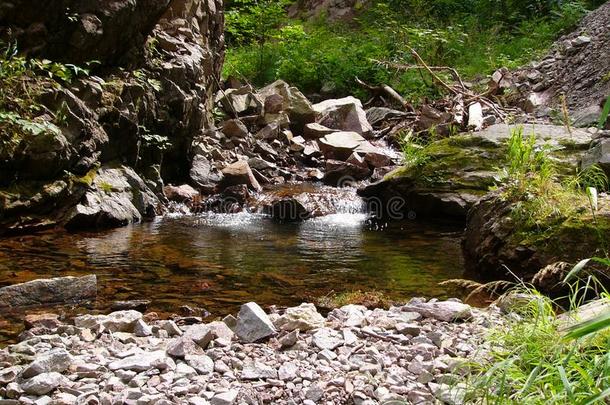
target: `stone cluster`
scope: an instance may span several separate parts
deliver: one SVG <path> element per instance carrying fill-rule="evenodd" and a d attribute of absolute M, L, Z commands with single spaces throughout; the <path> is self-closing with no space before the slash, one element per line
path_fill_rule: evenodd
<path fill-rule="evenodd" d="M 325 319 L 312 304 L 305 304 L 277 313 L 268 314 L 254 302 L 244 304 L 236 317 L 229 315 L 223 320 L 205 324 L 188 319 L 158 320 L 154 313 L 143 314 L 134 310 L 124 310 L 105 315 L 83 315 L 75 318 L 73 324 L 62 323 L 52 314 L 33 316 L 27 320 L 32 328 L 23 333 L 21 342 L 0 350 L 0 404 L 184 404 L 199 405 L 262 404 L 378 404 L 393 400 L 403 403 L 461 403 L 464 393 L 462 381 L 468 369 L 463 363 L 485 355 L 484 332 L 503 321 L 495 306 L 485 310 L 475 309 L 456 300 L 444 301 L 413 299 L 404 306 L 373 310 L 357 305 L 348 305 L 331 311 Z"/>

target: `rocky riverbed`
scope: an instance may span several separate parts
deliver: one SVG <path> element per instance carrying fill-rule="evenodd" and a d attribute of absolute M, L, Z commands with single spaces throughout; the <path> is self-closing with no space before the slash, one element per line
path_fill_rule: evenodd
<path fill-rule="evenodd" d="M 324 318 L 311 303 L 277 312 L 273 307 L 269 315 L 254 302 L 243 304 L 237 316 L 205 324 L 193 317 L 158 320 L 155 313 L 143 314 L 133 310 L 114 312 L 108 315 L 83 315 L 66 324 L 52 314 L 31 316 L 26 320 L 31 328 L 22 334 L 20 343 L 9 346 L 0 351 L 0 404 L 263 404 L 376 404 L 397 401 L 401 403 L 463 403 L 463 377 L 468 371 L 463 362 L 484 358 L 486 346 L 482 339 L 489 328 L 502 323 L 500 311 L 494 306 L 484 310 L 473 308 L 456 300 L 440 301 L 415 298 L 404 305 L 390 308 L 370 310 L 362 306 L 348 305 L 332 311 Z"/>

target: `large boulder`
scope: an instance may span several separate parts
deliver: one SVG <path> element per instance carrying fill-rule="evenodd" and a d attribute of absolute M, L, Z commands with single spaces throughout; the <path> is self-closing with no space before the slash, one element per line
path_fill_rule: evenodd
<path fill-rule="evenodd" d="M 501 189 L 488 195 L 476 203 L 468 214 L 465 232 L 462 245 L 467 269 L 478 277 L 487 280 L 502 278 L 514 280 L 514 273 L 529 283 L 537 274 L 536 285 L 549 287 L 549 280 L 542 280 L 543 276 L 547 277 L 550 269 L 540 271 L 544 267 L 557 262 L 575 263 L 585 258 L 603 254 L 604 245 L 600 235 L 610 235 L 610 196 L 600 195 L 598 202 L 599 210 L 593 216 L 590 210 L 588 199 L 584 196 L 579 200 L 574 198 L 573 205 L 580 208 L 575 215 L 568 218 L 559 218 L 547 229 L 528 228 L 512 214 L 522 201 L 508 201 L 503 197 Z M 553 278 L 559 283 L 561 274 Z"/>
<path fill-rule="evenodd" d="M 372 127 L 367 120 L 365 112 L 362 107 L 362 103 L 356 98 L 350 96 L 340 99 L 330 99 L 313 105 L 313 109 L 317 115 L 317 122 L 326 127 L 343 131 L 352 131 L 364 136 L 368 136 L 372 134 Z"/>
<path fill-rule="evenodd" d="M 34 280 L 24 283 L 11 285 L 6 287 L 0 288 L 0 308 L 55 304 L 58 303 L 75 303 L 90 299 L 95 298 L 97 293 L 97 279 L 95 275 L 90 275 L 81 277 L 64 277 Z"/>
<path fill-rule="evenodd" d="M 157 214 L 161 203 L 158 198 L 134 170 L 125 166 L 114 167 L 108 166 L 99 169 L 92 175 L 93 179 L 89 188 L 80 203 L 69 212 L 65 224 L 69 228 L 97 228 L 123 226 L 130 223 L 139 222 L 146 218 L 152 218 Z"/>
<path fill-rule="evenodd" d="M 84 66 L 84 62 L 98 61 L 89 75 L 74 75 L 69 84 L 43 76 L 37 78 L 35 91 L 24 89 L 38 98 L 36 102 L 44 106 L 34 121 L 49 122 L 49 132 L 26 140 L 14 151 L 0 150 L 0 231 L 22 232 L 66 224 L 78 227 L 83 218 L 87 226 L 120 226 L 152 214 L 151 191 L 161 196 L 164 181 L 181 184 L 188 180 L 193 139 L 211 126 L 213 97 L 220 75 L 224 52 L 222 0 L 122 0 L 110 2 L 95 2 L 79 0 L 52 0 L 41 3 L 30 0 L 16 0 L 0 5 L 0 39 L 19 43 L 20 50 L 28 55 Z M 114 195 L 108 198 L 91 184 L 91 173 L 98 167 L 115 168 L 113 161 L 134 169 L 149 190 L 137 186 L 130 197 L 116 199 Z M 62 120 L 53 119 L 54 112 L 61 112 Z M 140 191 L 145 201 L 138 201 Z"/>
<path fill-rule="evenodd" d="M 105 63 L 115 63 L 124 58 L 128 52 L 142 47 L 146 39 L 163 13 L 167 10 L 171 0 L 150 0 L 103 2 L 92 2 L 80 0 L 54 1 L 14 0 L 0 9 L 0 18 L 4 24 L 8 22 L 15 39 L 19 41 L 20 47 L 31 56 L 39 56 L 79 64 L 95 60 Z M 68 22 L 68 17 L 75 20 Z"/>
<path fill-rule="evenodd" d="M 535 134 L 537 146 L 547 145 L 552 149 L 551 156 L 556 158 L 560 173 L 573 174 L 591 141 L 592 135 L 586 131 L 574 129 L 570 133 L 565 127 L 549 125 L 512 125 L 498 124 L 476 133 L 467 133 L 447 138 L 434 142 L 422 150 L 419 162 L 407 164 L 388 173 L 381 181 L 365 186 L 358 193 L 376 205 L 380 202 L 384 210 L 380 214 L 391 214 L 387 208 L 391 206 L 390 202 L 402 201 L 402 209 L 410 211 L 419 216 L 444 216 L 463 220 L 475 203 L 489 191 L 491 187 L 497 184 L 499 169 L 506 158 L 507 150 L 507 141 L 511 135 L 512 131 L 522 129 L 525 136 Z"/>

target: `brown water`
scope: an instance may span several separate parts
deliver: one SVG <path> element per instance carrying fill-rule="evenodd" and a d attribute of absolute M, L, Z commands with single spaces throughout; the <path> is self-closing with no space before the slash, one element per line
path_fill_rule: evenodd
<path fill-rule="evenodd" d="M 438 282 L 462 276 L 463 264 L 459 243 L 460 229 L 452 225 L 423 224 L 412 221 L 395 222 L 383 227 L 368 224 L 365 214 L 339 214 L 291 224 L 278 224 L 263 216 L 245 213 L 241 214 L 209 214 L 166 217 L 153 222 L 97 233 L 78 233 L 54 232 L 0 239 L 0 286 L 41 278 L 95 273 L 98 277 L 98 299 L 88 307 L 94 310 L 106 311 L 114 300 L 151 299 L 150 310 L 166 313 L 176 311 L 184 304 L 206 308 L 214 317 L 234 312 L 242 302 L 255 301 L 262 305 L 290 305 L 313 299 L 331 292 L 378 289 L 397 299 L 421 295 L 443 297 L 445 292 Z M 21 313 L 5 313 L 0 315 L 0 342 L 13 335 L 21 326 Z M 62 312 L 70 309 L 56 307 L 51 310 Z"/>

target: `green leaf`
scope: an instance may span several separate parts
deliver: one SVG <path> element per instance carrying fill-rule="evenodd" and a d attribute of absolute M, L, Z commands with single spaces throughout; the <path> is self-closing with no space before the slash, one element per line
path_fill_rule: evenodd
<path fill-rule="evenodd" d="M 584 268 L 591 259 L 589 257 L 588 259 L 584 259 L 582 260 L 574 266 L 570 272 L 566 275 L 562 283 L 566 283 L 570 280 L 578 273 Z"/>
<path fill-rule="evenodd" d="M 567 329 L 566 338 L 571 339 L 575 339 L 599 332 L 600 331 L 607 328 L 610 328 L 610 310 L 605 312 L 586 321 L 576 324 Z"/>

